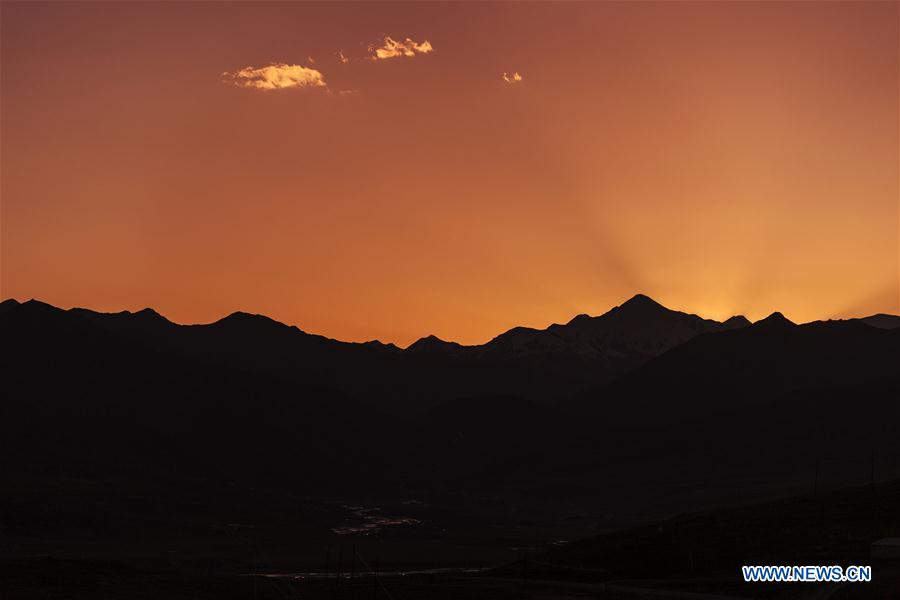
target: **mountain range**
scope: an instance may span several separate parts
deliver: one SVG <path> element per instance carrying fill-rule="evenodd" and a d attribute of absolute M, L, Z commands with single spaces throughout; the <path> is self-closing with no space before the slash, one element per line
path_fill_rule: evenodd
<path fill-rule="evenodd" d="M 514 328 L 479 346 L 465 346 L 427 336 L 404 349 L 378 342 L 346 343 L 307 333 L 260 315 L 236 313 L 209 325 L 178 325 L 151 310 L 108 314 L 82 309 L 63 310 L 37 301 L 0 303 L 3 396 L 0 405 L 0 528 L 11 545 L 43 547 L 41 540 L 136 538 L 138 530 L 171 539 L 220 531 L 222 522 L 254 523 L 258 531 L 280 531 L 294 544 L 332 526 L 324 516 L 295 508 L 311 497 L 423 501 L 433 523 L 450 517 L 514 531 L 538 529 L 552 535 L 586 535 L 691 510 L 879 479 L 900 473 L 900 333 L 893 316 L 794 324 L 778 312 L 753 324 L 741 316 L 719 322 L 668 309 L 640 294 L 599 317 L 583 315 L 545 329 Z M 98 524 L 97 502 L 112 516 Z M 103 499 L 85 501 L 88 487 Z"/>
<path fill-rule="evenodd" d="M 554 324 L 544 329 L 516 327 L 481 345 L 467 346 L 430 336 L 421 338 L 405 349 L 379 342 L 347 343 L 312 334 L 261 315 L 236 312 L 214 323 L 199 325 L 176 325 L 150 308 L 136 312 L 102 313 L 78 308 L 65 311 L 34 300 L 23 303 L 8 299 L 0 305 L 0 319 L 46 325 L 53 321 L 70 328 L 81 328 L 85 336 L 107 334 L 155 351 L 170 353 L 201 362 L 253 370 L 262 374 L 329 388 L 362 398 L 378 398 L 378 410 L 393 412 L 422 411 L 454 398 L 494 393 L 518 395 L 540 403 L 558 403 L 590 388 L 603 385 L 701 334 L 744 329 L 752 324 L 743 315 L 721 322 L 665 308 L 647 296 L 639 294 L 600 316 L 578 315 L 565 324 Z M 885 329 L 900 328 L 900 317 L 873 315 L 859 321 Z"/>

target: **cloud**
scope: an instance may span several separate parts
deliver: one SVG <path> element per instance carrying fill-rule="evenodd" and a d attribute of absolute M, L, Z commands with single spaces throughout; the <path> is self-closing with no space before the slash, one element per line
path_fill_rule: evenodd
<path fill-rule="evenodd" d="M 395 40 L 386 35 L 379 45 L 373 45 L 369 47 L 369 52 L 373 55 L 369 58 L 373 60 L 383 60 L 398 57 L 413 57 L 419 54 L 427 54 L 433 52 L 433 47 L 428 40 L 418 43 L 409 38 L 402 41 Z"/>
<path fill-rule="evenodd" d="M 342 64 L 346 64 L 350 62 L 350 59 L 345 56 L 342 50 L 341 49 L 338 53 L 338 55 L 339 59 Z"/>
<path fill-rule="evenodd" d="M 511 83 L 517 83 L 523 81 L 523 76 L 517 72 L 513 72 L 511 75 L 505 72 L 501 76 L 504 82 Z"/>
<path fill-rule="evenodd" d="M 248 67 L 232 73 L 223 73 L 226 82 L 231 83 L 239 87 L 268 90 L 295 88 L 327 88 L 323 74 L 318 70 L 300 65 L 290 65 L 283 63 L 275 63 L 260 68 Z"/>

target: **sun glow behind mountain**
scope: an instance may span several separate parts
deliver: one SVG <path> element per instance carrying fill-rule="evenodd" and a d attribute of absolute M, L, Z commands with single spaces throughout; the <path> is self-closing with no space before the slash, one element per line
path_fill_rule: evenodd
<path fill-rule="evenodd" d="M 409 342 L 428 333 L 472 344 L 514 325 L 546 326 L 585 312 L 595 314 L 640 290 L 667 304 L 721 320 L 738 313 L 758 320 L 775 306 L 797 321 L 898 311 L 898 5 L 894 3 L 543 3 L 501 4 L 85 3 L 4 3 L 2 27 L 2 254 L 0 296 L 114 310 L 152 305 L 179 322 L 204 322 L 240 307 L 340 339 Z M 521 73 L 523 80 L 511 85 L 500 73 Z"/>

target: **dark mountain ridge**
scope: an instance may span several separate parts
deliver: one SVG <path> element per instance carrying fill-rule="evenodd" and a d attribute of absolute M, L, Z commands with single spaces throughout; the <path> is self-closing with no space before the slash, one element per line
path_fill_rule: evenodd
<path fill-rule="evenodd" d="M 339 494 L 343 497 L 443 498 L 452 512 L 464 506 L 487 519 L 550 524 L 577 523 L 581 535 L 694 509 L 795 492 L 811 484 L 837 486 L 900 471 L 900 329 L 873 328 L 862 319 L 794 324 L 778 313 L 756 323 L 719 323 L 664 308 L 642 296 L 598 317 L 580 316 L 545 330 L 515 329 L 482 346 L 464 347 L 433 338 L 405 350 L 382 344 L 350 344 L 312 335 L 262 316 L 236 313 L 208 325 L 175 325 L 151 310 L 109 314 L 78 309 L 66 311 L 36 301 L 0 303 L 1 377 L 5 394 L 0 402 L 0 469 L 10 486 L 25 490 L 36 480 L 59 492 L 40 501 L 65 513 L 71 488 L 86 480 L 114 492 L 110 504 L 120 511 L 142 511 L 117 498 L 151 488 L 170 495 L 178 516 L 177 489 L 200 486 L 198 506 L 221 506 L 232 522 L 250 521 L 279 504 L 247 506 L 232 490 L 258 498 L 287 498 Z M 3 521 L 30 509 L 6 506 L 0 497 L 0 526 L 33 536 L 25 517 Z M 170 519 L 155 512 L 134 516 L 136 520 Z"/>
<path fill-rule="evenodd" d="M 900 374 L 900 329 L 887 330 L 867 325 L 864 320 L 818 321 L 799 325 L 777 312 L 749 326 L 719 333 L 714 336 L 700 335 L 660 355 L 640 368 L 621 376 L 602 391 L 607 400 L 602 406 L 589 397 L 583 400 L 584 404 L 605 411 L 608 418 L 662 425 L 718 413 L 734 413 L 798 390 L 809 389 L 832 389 L 836 387 L 895 380 Z"/>
<path fill-rule="evenodd" d="M 900 316 L 882 313 L 879 313 L 871 316 L 861 318 L 860 320 L 869 325 L 885 329 L 893 329 L 900 328 Z"/>
<path fill-rule="evenodd" d="M 134 312 L 102 313 L 80 308 L 57 312 L 56 318 L 70 317 L 162 352 L 170 352 L 211 364 L 223 364 L 305 383 L 313 383 L 365 398 L 390 398 L 390 402 L 379 401 L 380 408 L 396 412 L 425 409 L 456 397 L 485 393 L 512 393 L 551 403 L 591 386 L 602 384 L 699 333 L 729 329 L 744 322 L 732 320 L 726 324 L 667 309 L 642 294 L 598 317 L 580 315 L 564 325 L 553 325 L 543 330 L 517 327 L 480 346 L 465 346 L 430 336 L 417 341 L 404 350 L 382 342 L 348 343 L 309 333 L 264 316 L 237 312 L 210 324 L 177 325 L 150 309 Z M 44 303 L 7 301 L 1 314 L 14 319 L 29 318 L 26 313 L 50 309 Z"/>
<path fill-rule="evenodd" d="M 455 398 L 486 394 L 512 394 L 549 404 L 564 401 L 584 391 L 605 384 L 701 334 L 726 332 L 747 327 L 750 321 L 740 315 L 721 322 L 665 308 L 642 293 L 599 316 L 578 315 L 565 324 L 553 324 L 543 330 L 517 326 L 481 345 L 465 346 L 428 335 L 403 350 L 382 342 L 348 343 L 305 332 L 262 315 L 236 312 L 210 324 L 186 325 L 175 324 L 150 308 L 135 312 L 102 313 L 80 308 L 64 311 L 33 300 L 20 304 L 13 299 L 3 302 L 0 318 L 33 321 L 37 314 L 53 314 L 54 322 L 71 321 L 66 327 L 95 327 L 114 335 L 134 340 L 144 347 L 212 365 L 221 365 L 257 372 L 264 375 L 333 389 L 371 402 L 381 410 L 398 413 L 424 410 Z M 775 315 L 757 324 L 768 323 Z M 887 321 L 879 317 L 879 327 Z"/>

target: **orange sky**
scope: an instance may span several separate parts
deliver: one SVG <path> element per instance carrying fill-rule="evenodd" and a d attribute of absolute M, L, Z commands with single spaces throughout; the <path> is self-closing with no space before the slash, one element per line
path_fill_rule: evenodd
<path fill-rule="evenodd" d="M 1 90 L 2 296 L 105 310 L 155 308 L 177 322 L 208 322 L 238 309 L 263 313 L 306 330 L 346 340 L 382 339 L 404 345 L 427 333 L 467 343 L 483 342 L 513 325 L 545 326 L 583 312 L 597 314 L 641 291 L 669 306 L 720 319 L 739 312 L 755 320 L 777 309 L 796 321 L 900 311 L 898 185 L 898 2 L 459 3 L 321 4 L 230 2 L 168 3 L 2 2 Z"/>

